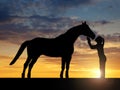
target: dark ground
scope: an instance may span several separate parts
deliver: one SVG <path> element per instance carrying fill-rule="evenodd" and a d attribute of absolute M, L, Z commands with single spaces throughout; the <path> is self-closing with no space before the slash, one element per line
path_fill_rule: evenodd
<path fill-rule="evenodd" d="M 104 79 L 94 78 L 71 78 L 67 79 L 51 78 L 33 78 L 29 79 L 25 78 L 26 79 L 16 78 L 0 78 L 0 84 L 2 89 L 0 90 L 10 90 L 8 89 L 13 90 L 13 89 L 16 90 L 26 90 L 24 89 L 29 90 L 120 90 L 120 79 L 116 78 L 108 78 Z"/>

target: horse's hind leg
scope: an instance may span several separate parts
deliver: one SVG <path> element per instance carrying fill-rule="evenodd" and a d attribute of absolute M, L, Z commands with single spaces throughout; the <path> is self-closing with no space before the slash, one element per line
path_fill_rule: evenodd
<path fill-rule="evenodd" d="M 36 61 L 37 61 L 38 57 L 34 57 L 34 59 L 33 57 L 29 65 L 27 77 L 30 78 L 31 76 L 31 72 L 32 68 Z"/>
<path fill-rule="evenodd" d="M 24 64 L 22 75 L 22 78 L 25 78 L 25 72 L 28 65 L 31 59 L 29 56 L 28 57 L 25 63 Z"/>
<path fill-rule="evenodd" d="M 65 67 L 65 62 L 64 58 L 62 58 L 62 62 L 61 69 L 60 78 L 63 78 L 63 74 Z"/>

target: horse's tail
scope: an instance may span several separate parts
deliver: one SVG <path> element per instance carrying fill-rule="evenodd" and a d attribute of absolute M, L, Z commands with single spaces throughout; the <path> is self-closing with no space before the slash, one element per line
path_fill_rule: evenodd
<path fill-rule="evenodd" d="M 27 46 L 29 42 L 30 41 L 26 41 L 23 43 L 22 44 L 17 53 L 13 60 L 10 62 L 10 65 L 14 64 L 20 56 L 24 50 Z"/>

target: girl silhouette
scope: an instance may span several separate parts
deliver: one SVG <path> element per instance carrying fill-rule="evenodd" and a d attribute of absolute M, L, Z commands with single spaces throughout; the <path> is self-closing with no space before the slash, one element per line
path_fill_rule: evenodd
<path fill-rule="evenodd" d="M 91 49 L 97 49 L 98 53 L 100 66 L 101 78 L 105 78 L 105 67 L 106 61 L 106 57 L 104 53 L 104 38 L 103 38 L 100 36 L 99 36 L 94 40 L 98 43 L 96 45 L 92 45 L 91 42 L 90 38 L 88 37 L 87 36 L 88 43 Z"/>

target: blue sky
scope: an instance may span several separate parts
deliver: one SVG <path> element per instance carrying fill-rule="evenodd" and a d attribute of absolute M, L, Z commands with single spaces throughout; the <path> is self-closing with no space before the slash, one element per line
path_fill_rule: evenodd
<path fill-rule="evenodd" d="M 112 35 L 116 33 L 119 35 L 120 35 L 119 25 L 120 19 L 120 9 L 119 11 L 120 5 L 120 0 L 16 0 L 0 0 L 0 40 L 5 40 L 12 42 L 17 43 L 18 39 L 20 39 L 19 41 L 21 40 L 21 36 L 23 37 L 22 40 L 34 38 L 33 37 L 41 36 L 39 35 L 46 37 L 54 37 L 62 33 L 73 26 L 82 22 L 80 21 L 87 21 L 92 29 L 101 34 L 112 34 Z M 17 39 L 15 38 L 18 37 Z M 17 40 L 12 40 L 15 39 Z"/>
<path fill-rule="evenodd" d="M 108 0 L 104 1 L 106 0 L 102 0 L 100 1 L 89 5 L 85 5 L 78 7 L 80 8 L 73 8 L 72 10 L 68 10 L 68 13 L 67 11 L 66 15 L 71 16 L 76 16 L 80 18 L 80 19 L 91 20 L 95 21 L 96 20 L 108 20 L 119 19 L 120 17 L 120 12 L 119 14 L 120 9 L 119 11 L 120 5 L 120 1 L 118 0 Z"/>
<path fill-rule="evenodd" d="M 17 3 L 16 0 L 1 0 L 0 3 L 1 4 L 0 8 L 0 12 L 2 12 L 6 17 L 7 19 L 7 16 L 30 16 L 34 15 L 47 16 L 54 16 L 52 17 L 61 16 L 67 16 L 65 17 L 74 16 L 79 17 L 81 19 L 92 20 L 96 20 L 107 19 L 105 20 L 114 19 L 119 19 L 120 17 L 119 9 L 120 7 L 120 1 L 118 0 L 17 0 Z M 1 14 L 0 17 L 3 17 Z"/>

